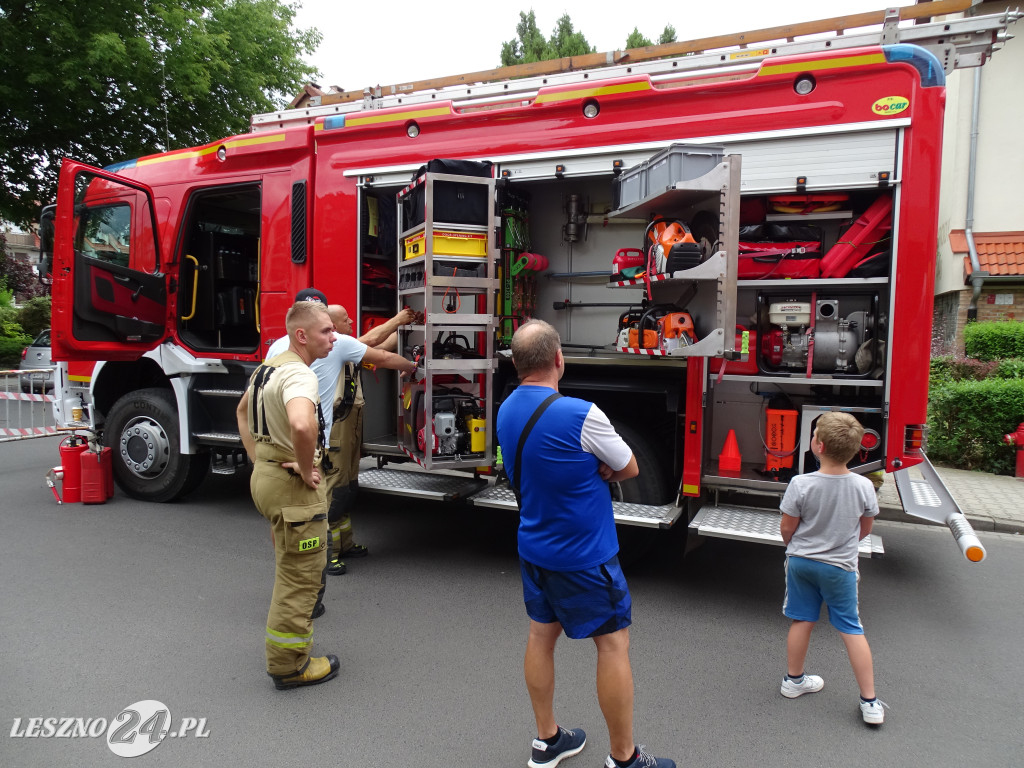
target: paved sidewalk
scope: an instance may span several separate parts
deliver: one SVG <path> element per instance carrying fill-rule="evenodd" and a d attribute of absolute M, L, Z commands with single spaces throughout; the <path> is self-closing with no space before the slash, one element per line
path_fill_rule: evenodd
<path fill-rule="evenodd" d="M 940 467 L 935 467 L 936 471 L 968 520 L 978 531 L 997 531 L 1024 534 L 1024 480 L 1008 476 Z M 903 511 L 893 477 L 887 474 L 883 485 L 879 490 L 880 519 L 885 519 L 926 524 L 932 524 L 922 519 L 908 515 Z"/>

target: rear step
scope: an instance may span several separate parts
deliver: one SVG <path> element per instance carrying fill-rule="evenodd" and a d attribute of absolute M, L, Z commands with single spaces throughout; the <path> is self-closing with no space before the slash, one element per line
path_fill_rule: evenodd
<path fill-rule="evenodd" d="M 612 506 L 616 523 L 663 529 L 670 528 L 679 518 L 683 509 L 670 504 L 662 505 L 647 505 L 613 501 Z M 475 505 L 503 509 L 518 513 L 518 507 L 513 493 L 506 483 L 492 486 L 471 497 L 468 501 Z"/>
<path fill-rule="evenodd" d="M 501 509 L 512 512 L 519 512 L 514 495 L 506 483 L 493 484 L 484 479 L 467 476 L 449 475 L 412 469 L 408 470 L 371 468 L 359 471 L 359 488 L 366 491 L 445 501 L 464 499 L 477 506 Z M 660 506 L 618 502 L 612 503 L 616 523 L 656 528 L 670 528 L 680 517 L 683 509 L 669 504 Z"/>
<path fill-rule="evenodd" d="M 470 496 L 488 485 L 486 480 L 466 475 L 460 476 L 431 473 L 413 470 L 383 469 L 374 468 L 359 471 L 359 490 L 445 501 L 450 501 Z"/>
<path fill-rule="evenodd" d="M 708 505 L 701 508 L 689 524 L 699 535 L 760 543 L 784 545 L 779 528 L 781 512 L 749 507 Z M 870 534 L 859 542 L 859 553 L 861 557 L 881 558 L 884 554 L 882 539 L 876 534 Z"/>
<path fill-rule="evenodd" d="M 201 433 L 192 433 L 193 442 L 203 445 L 227 445 L 242 448 L 241 438 L 237 432 L 233 433 L 207 432 Z"/>

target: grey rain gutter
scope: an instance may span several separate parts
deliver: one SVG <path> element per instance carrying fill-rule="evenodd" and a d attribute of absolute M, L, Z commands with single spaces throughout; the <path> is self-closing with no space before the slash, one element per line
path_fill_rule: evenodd
<path fill-rule="evenodd" d="M 985 279 L 989 273 L 981 270 L 977 249 L 973 234 L 977 155 L 981 82 L 981 68 L 974 68 L 974 86 L 973 90 L 967 199 L 965 222 L 965 232 L 972 271 L 969 279 L 973 289 L 967 312 L 967 322 L 976 321 L 978 301 Z"/>

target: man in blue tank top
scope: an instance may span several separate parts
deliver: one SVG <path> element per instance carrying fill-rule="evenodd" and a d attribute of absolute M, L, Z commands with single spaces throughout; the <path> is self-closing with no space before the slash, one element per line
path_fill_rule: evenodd
<path fill-rule="evenodd" d="M 633 681 L 628 652 L 631 598 L 617 558 L 618 544 L 608 482 L 626 480 L 639 474 L 636 459 L 600 409 L 588 401 L 556 395 L 565 367 L 558 334 L 551 325 L 532 319 L 516 330 L 510 347 L 521 385 L 501 405 L 496 421 L 506 474 L 516 483 L 521 496 L 518 540 L 525 604 L 531 621 L 523 670 L 538 727 L 532 746 L 531 768 L 550 768 L 583 750 L 587 738 L 583 730 L 558 727 L 553 710 L 555 644 L 563 630 L 569 638 L 592 637 L 598 650 L 597 685 L 599 702 L 608 727 L 611 747 L 605 768 L 676 768 L 673 760 L 652 757 L 633 741 Z M 537 419 L 533 415 L 553 396 Z"/>

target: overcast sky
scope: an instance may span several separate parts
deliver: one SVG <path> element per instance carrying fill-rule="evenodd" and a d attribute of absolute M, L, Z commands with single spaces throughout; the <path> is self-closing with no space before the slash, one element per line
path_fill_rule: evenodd
<path fill-rule="evenodd" d="M 377 2 L 334 0 L 303 0 L 295 22 L 298 28 L 318 27 L 324 38 L 312 61 L 321 72 L 321 86 L 339 85 L 343 90 L 360 90 L 369 85 L 386 85 L 499 67 L 502 42 L 515 38 L 520 11 L 530 11 L 531 4 L 485 0 L 385 0 Z M 803 0 L 718 0 L 710 2 L 671 2 L 664 0 L 628 0 L 620 5 L 602 0 L 562 0 L 533 3 L 539 30 L 549 38 L 559 16 L 568 13 L 574 25 L 600 53 L 623 48 L 627 36 L 635 26 L 648 38 L 655 42 L 667 23 L 673 24 L 679 41 L 779 26 L 804 21 L 881 10 L 888 5 L 882 0 L 830 0 L 814 3 Z M 913 5 L 913 0 L 890 0 L 889 6 Z"/>

